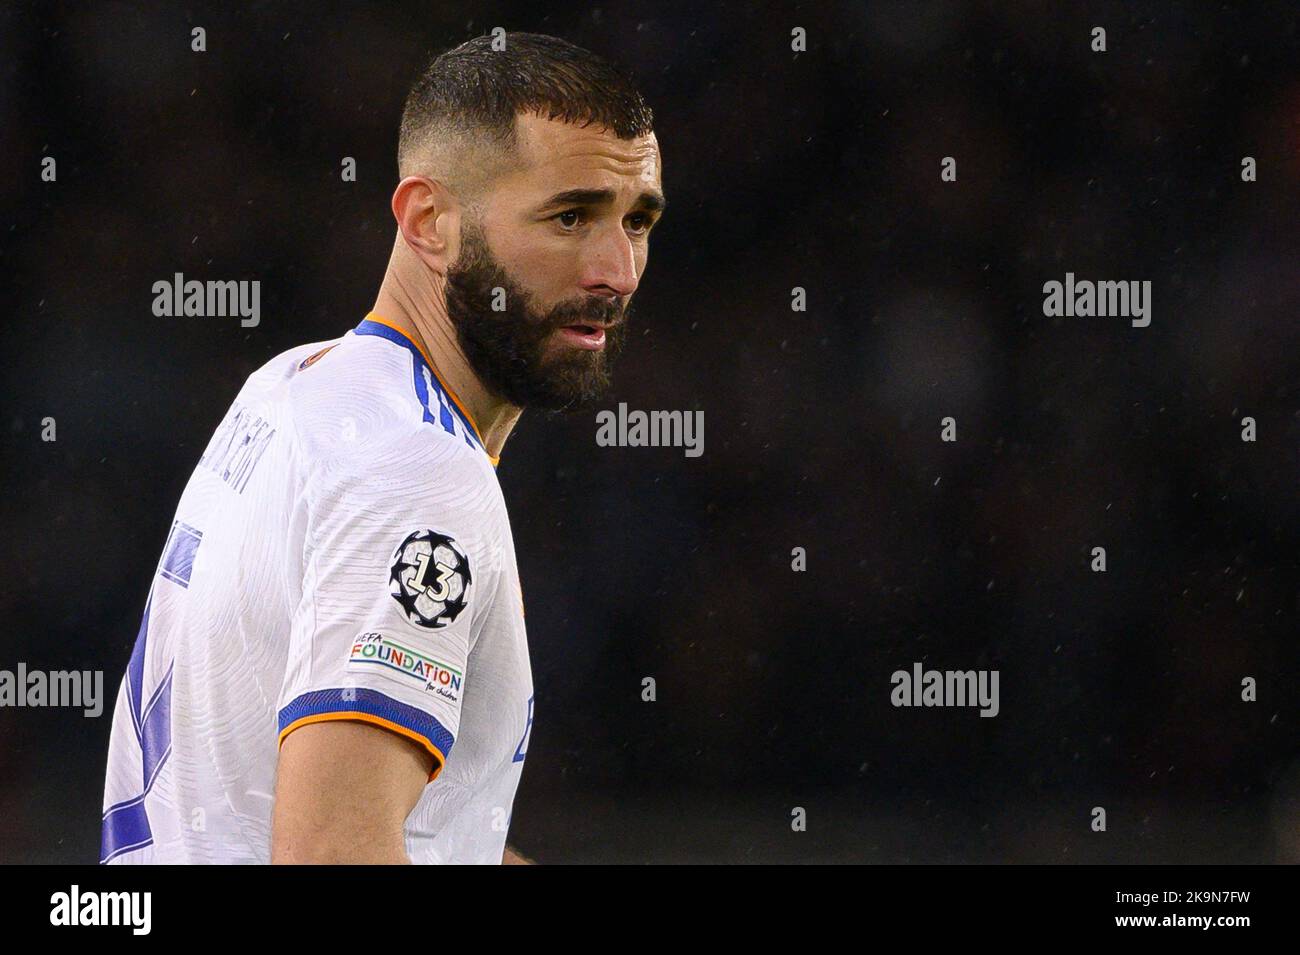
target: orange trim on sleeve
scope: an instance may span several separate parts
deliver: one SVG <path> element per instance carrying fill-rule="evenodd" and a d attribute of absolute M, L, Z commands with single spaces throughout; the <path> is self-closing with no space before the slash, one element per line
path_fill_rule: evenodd
<path fill-rule="evenodd" d="M 373 724 L 407 738 L 420 745 L 434 757 L 435 765 L 429 776 L 429 783 L 438 777 L 445 763 L 446 757 L 429 739 L 399 724 L 371 714 L 353 711 L 332 711 L 302 717 L 285 727 L 279 734 L 279 747 L 283 746 L 284 741 L 291 732 L 308 724 L 327 721 L 347 720 L 364 722 Z"/>

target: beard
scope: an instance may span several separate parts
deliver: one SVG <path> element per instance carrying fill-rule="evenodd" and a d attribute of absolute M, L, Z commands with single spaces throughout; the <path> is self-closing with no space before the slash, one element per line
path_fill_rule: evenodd
<path fill-rule="evenodd" d="M 447 273 L 446 305 L 461 348 L 475 373 L 492 392 L 518 407 L 560 412 L 590 407 L 609 390 L 611 365 L 622 346 L 628 309 L 623 298 L 608 299 L 591 296 L 564 302 L 544 311 L 534 307 L 531 295 L 513 280 L 493 256 L 480 229 L 473 222 L 465 222 L 459 256 Z M 549 350 L 546 346 L 564 326 L 608 322 L 603 350 L 588 350 L 562 344 Z M 493 304 L 501 304 L 497 288 L 504 290 L 504 310 L 493 310 Z"/>

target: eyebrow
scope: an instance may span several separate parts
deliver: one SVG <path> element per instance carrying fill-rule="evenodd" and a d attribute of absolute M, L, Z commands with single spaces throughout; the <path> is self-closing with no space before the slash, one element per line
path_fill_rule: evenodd
<path fill-rule="evenodd" d="M 539 208 L 543 210 L 562 205 L 595 206 L 611 204 L 615 199 L 615 192 L 611 189 L 573 189 L 557 193 L 548 198 Z M 667 200 L 661 192 L 648 190 L 642 192 L 638 197 L 634 207 L 656 212 L 661 212 L 666 208 Z"/>

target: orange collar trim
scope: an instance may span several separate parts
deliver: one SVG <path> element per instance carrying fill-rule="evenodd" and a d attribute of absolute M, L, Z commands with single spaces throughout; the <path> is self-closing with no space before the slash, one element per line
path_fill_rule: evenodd
<path fill-rule="evenodd" d="M 365 316 L 367 320 L 383 325 L 400 335 L 418 350 L 443 389 L 462 413 L 474 432 L 475 436 L 483 447 L 485 453 L 494 466 L 498 465 L 500 457 L 492 455 L 486 451 L 486 443 L 475 420 L 463 403 L 439 373 L 430 355 L 421 343 L 417 341 L 405 330 L 372 311 Z"/>

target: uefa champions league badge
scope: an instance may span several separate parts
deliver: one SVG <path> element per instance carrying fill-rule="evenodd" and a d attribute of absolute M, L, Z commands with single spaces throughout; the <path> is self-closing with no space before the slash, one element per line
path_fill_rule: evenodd
<path fill-rule="evenodd" d="M 454 622 L 467 606 L 472 580 L 467 556 L 451 536 L 427 528 L 410 534 L 395 551 L 390 569 L 390 594 L 402 609 L 409 623 L 424 629 L 437 630 Z"/>

